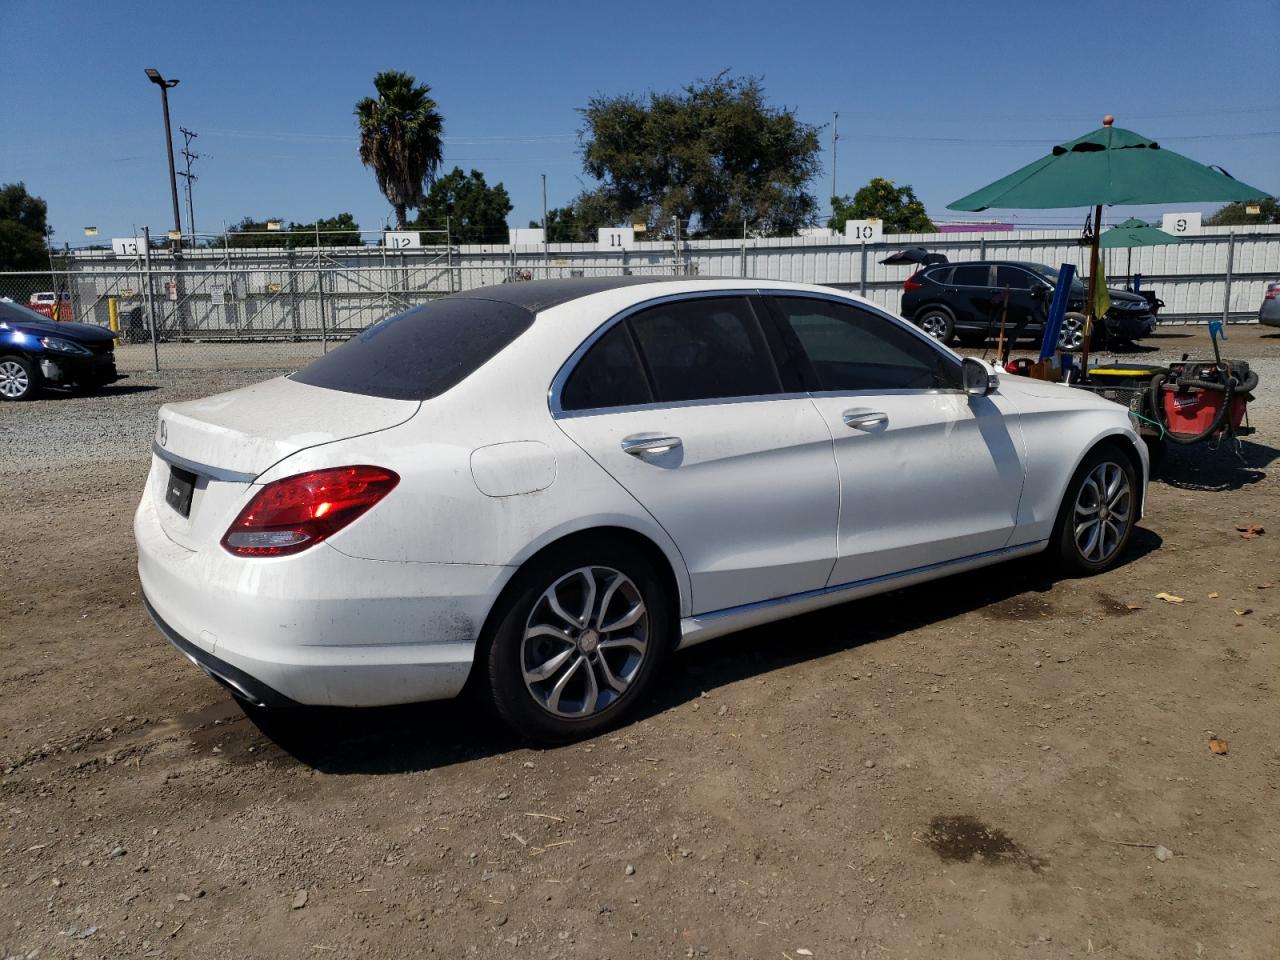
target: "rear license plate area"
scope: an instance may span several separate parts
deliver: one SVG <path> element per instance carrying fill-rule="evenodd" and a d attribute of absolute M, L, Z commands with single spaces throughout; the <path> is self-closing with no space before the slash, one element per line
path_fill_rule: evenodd
<path fill-rule="evenodd" d="M 171 466 L 165 497 L 167 504 L 176 512 L 184 518 L 189 516 L 197 477 L 194 473 L 175 466 Z"/>

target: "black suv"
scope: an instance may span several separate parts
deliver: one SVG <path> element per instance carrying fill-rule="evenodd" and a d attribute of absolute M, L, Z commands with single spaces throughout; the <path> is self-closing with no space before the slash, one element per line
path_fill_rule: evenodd
<path fill-rule="evenodd" d="M 945 344 L 955 338 L 976 344 L 998 334 L 1002 318 L 1004 289 L 1010 290 L 1006 320 L 1006 337 L 1041 337 L 1058 272 L 1054 267 L 1036 263 L 1013 261 L 980 261 L 942 264 L 924 268 L 905 280 L 901 309 L 902 315 Z M 1095 345 L 1134 342 L 1155 330 L 1156 321 L 1150 302 L 1140 295 L 1110 288 L 1111 307 L 1099 328 L 1094 331 Z M 1084 282 L 1074 279 L 1059 340 L 1062 349 L 1080 349 L 1084 340 L 1084 310 L 1087 292 Z"/>

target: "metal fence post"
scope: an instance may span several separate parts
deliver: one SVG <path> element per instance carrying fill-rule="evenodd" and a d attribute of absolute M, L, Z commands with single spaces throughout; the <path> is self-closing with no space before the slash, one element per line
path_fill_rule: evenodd
<path fill-rule="evenodd" d="M 327 339 L 326 306 L 324 294 L 324 276 L 317 257 L 317 293 L 319 313 L 319 320 L 323 354 L 327 352 Z"/>
<path fill-rule="evenodd" d="M 860 286 L 859 291 L 860 295 L 865 297 L 867 292 L 867 245 L 864 239 L 860 245 Z"/>
<path fill-rule="evenodd" d="M 1223 311 L 1222 320 L 1224 324 L 1229 323 L 1234 260 L 1234 249 L 1235 231 L 1230 231 L 1228 235 L 1228 242 Z"/>
<path fill-rule="evenodd" d="M 986 238 L 985 237 L 980 237 L 979 244 L 979 259 L 983 261 L 987 260 Z"/>
<path fill-rule="evenodd" d="M 743 225 L 743 232 L 741 250 L 741 271 L 740 275 L 744 278 L 748 276 L 746 263 L 747 257 L 747 241 L 748 223 L 746 218 L 744 218 Z"/>
<path fill-rule="evenodd" d="M 156 323 L 150 252 L 150 238 L 149 227 L 143 226 L 144 242 L 144 272 L 145 294 L 153 353 L 154 372 L 159 372 L 157 327 Z"/>

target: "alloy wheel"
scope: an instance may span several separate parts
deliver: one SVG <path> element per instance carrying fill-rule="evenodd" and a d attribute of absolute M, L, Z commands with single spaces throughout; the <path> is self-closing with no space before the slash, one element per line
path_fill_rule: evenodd
<path fill-rule="evenodd" d="M 944 341 L 947 335 L 948 325 L 948 320 L 946 316 L 938 312 L 928 312 L 920 320 L 920 326 L 923 331 L 936 340 Z"/>
<path fill-rule="evenodd" d="M 1079 351 L 1084 345 L 1084 321 L 1077 315 L 1068 315 L 1063 318 L 1058 340 L 1058 349 L 1066 351 Z"/>
<path fill-rule="evenodd" d="M 0 394 L 10 399 L 18 399 L 25 395 L 30 387 L 30 381 L 26 369 L 20 364 L 12 359 L 0 363 Z"/>
<path fill-rule="evenodd" d="M 1120 546 L 1129 523 L 1132 506 L 1132 494 L 1128 476 L 1117 463 L 1105 461 L 1096 466 L 1086 477 L 1077 494 L 1073 519 L 1075 544 L 1081 556 L 1091 563 L 1100 564 L 1110 559 Z"/>
<path fill-rule="evenodd" d="M 649 615 L 642 596 L 632 579 L 614 568 L 586 565 L 564 574 L 542 593 L 529 614 L 521 644 L 520 661 L 526 689 L 541 708 L 558 717 L 574 719 L 585 718 L 604 711 L 621 698 L 638 675 L 649 651 Z"/>

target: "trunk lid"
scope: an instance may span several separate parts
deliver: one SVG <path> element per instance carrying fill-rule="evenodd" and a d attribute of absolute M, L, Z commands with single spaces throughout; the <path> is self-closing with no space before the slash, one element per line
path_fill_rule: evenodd
<path fill-rule="evenodd" d="M 175 542 L 193 551 L 216 544 L 246 499 L 255 478 L 281 460 L 306 448 L 396 427 L 413 417 L 422 405 L 417 401 L 397 400 L 336 391 L 280 378 L 200 400 L 162 406 L 153 445 L 154 456 L 147 488 L 166 534 Z"/>

